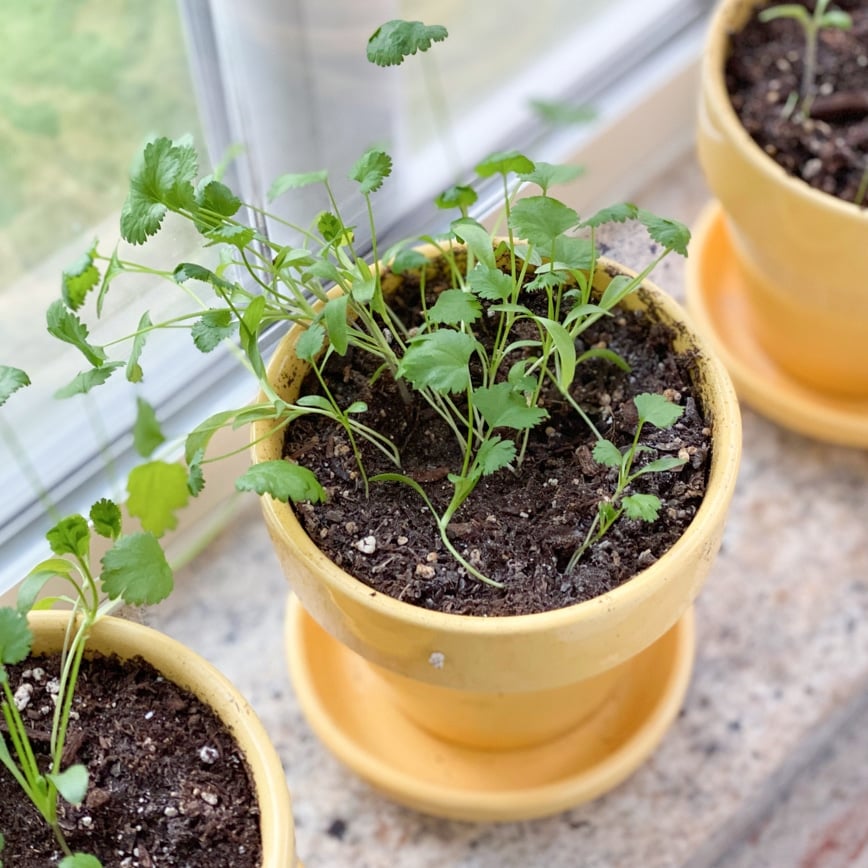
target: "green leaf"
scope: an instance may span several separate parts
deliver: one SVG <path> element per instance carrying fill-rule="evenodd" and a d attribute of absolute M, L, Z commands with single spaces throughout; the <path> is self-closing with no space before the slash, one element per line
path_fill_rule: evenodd
<path fill-rule="evenodd" d="M 0 608 L 0 664 L 13 665 L 23 661 L 29 655 L 32 644 L 33 636 L 28 626 L 26 616 L 15 609 L 9 608 Z"/>
<path fill-rule="evenodd" d="M 94 531 L 105 538 L 115 539 L 121 534 L 122 520 L 120 508 L 111 500 L 104 498 L 92 504 L 89 515 Z"/>
<path fill-rule="evenodd" d="M 171 568 L 157 538 L 149 533 L 136 533 L 120 537 L 101 559 L 102 570 L 101 577 L 103 590 L 110 599 L 120 598 L 130 605 L 153 605 L 164 599 L 171 593 L 174 582 Z"/>
<path fill-rule="evenodd" d="M 852 19 L 849 14 L 841 10 L 828 10 L 820 19 L 820 26 L 825 28 L 850 29 L 852 26 Z"/>
<path fill-rule="evenodd" d="M 228 309 L 213 309 L 205 312 L 201 318 L 194 323 L 191 329 L 191 334 L 195 345 L 201 352 L 206 353 L 213 351 L 223 340 L 231 338 L 238 329 L 238 323 L 234 319 L 232 312 Z"/>
<path fill-rule="evenodd" d="M 545 254 L 559 237 L 578 224 L 579 218 L 576 212 L 558 200 L 545 196 L 521 198 L 514 206 L 510 215 L 510 225 L 514 232 L 529 243 L 542 247 Z"/>
<path fill-rule="evenodd" d="M 221 222 L 219 218 L 229 218 L 235 215 L 241 207 L 242 202 L 226 184 L 213 178 L 202 180 L 195 190 L 194 198 L 200 210 L 197 214 L 197 220 L 205 227 L 213 227 Z M 203 215 L 201 211 L 211 212 Z"/>
<path fill-rule="evenodd" d="M 515 283 L 510 275 L 493 266 L 488 266 L 479 262 L 468 276 L 468 283 L 473 292 L 483 299 L 494 301 L 505 301 L 511 298 L 515 289 Z"/>
<path fill-rule="evenodd" d="M 664 472 L 680 468 L 686 463 L 687 459 L 670 456 L 665 456 L 648 463 L 637 470 L 633 475 L 634 478 L 640 475 L 651 473 Z"/>
<path fill-rule="evenodd" d="M 89 291 L 95 287 L 100 279 L 99 271 L 94 263 L 96 249 L 94 245 L 69 267 L 62 272 L 62 297 L 67 306 L 74 311 L 81 307 Z"/>
<path fill-rule="evenodd" d="M 646 228 L 651 238 L 666 248 L 686 257 L 688 253 L 688 246 L 691 235 L 690 230 L 683 224 L 678 221 L 657 216 L 640 208 L 637 215 L 640 221 Z"/>
<path fill-rule="evenodd" d="M 80 350 L 91 365 L 98 367 L 107 359 L 103 348 L 91 345 L 87 340 L 89 332 L 86 325 L 81 322 L 78 317 L 67 309 L 62 300 L 58 299 L 49 306 L 46 313 L 47 330 L 52 335 L 63 342 L 71 344 Z"/>
<path fill-rule="evenodd" d="M 52 551 L 57 555 L 72 554 L 84 560 L 88 557 L 90 538 L 90 531 L 86 520 L 80 514 L 73 514 L 62 519 L 46 533 L 46 538 Z"/>
<path fill-rule="evenodd" d="M 148 458 L 158 446 L 165 442 L 165 438 L 163 434 L 154 409 L 144 398 L 137 397 L 137 415 L 133 429 L 134 446 L 139 454 L 143 457 Z"/>
<path fill-rule="evenodd" d="M 58 868 L 103 868 L 102 863 L 93 855 L 77 852 L 63 858 L 58 864 Z"/>
<path fill-rule="evenodd" d="M 429 258 L 417 250 L 411 249 L 404 249 L 397 253 L 392 260 L 390 264 L 390 268 L 392 272 L 398 275 L 402 275 L 408 271 L 425 268 L 429 262 Z"/>
<path fill-rule="evenodd" d="M 295 349 L 297 357 L 302 360 L 312 362 L 323 348 L 325 341 L 326 332 L 322 325 L 318 323 L 312 323 L 308 328 L 304 330 L 297 340 Z"/>
<path fill-rule="evenodd" d="M 303 173 L 286 173 L 276 178 L 272 183 L 267 194 L 269 203 L 282 195 L 289 190 L 296 189 L 318 183 L 325 183 L 328 178 L 328 172 L 324 170 Z"/>
<path fill-rule="evenodd" d="M 347 319 L 347 307 L 349 299 L 348 295 L 339 295 L 329 299 L 323 309 L 323 316 L 326 326 L 328 341 L 337 353 L 342 356 L 346 353 L 348 348 L 349 330 Z"/>
<path fill-rule="evenodd" d="M 135 383 L 140 382 L 143 377 L 143 372 L 139 362 L 142 353 L 150 330 L 153 325 L 148 312 L 144 312 L 141 316 L 126 365 L 125 372 L 126 379 L 130 382 Z"/>
<path fill-rule="evenodd" d="M 204 233 L 209 240 L 213 242 L 230 244 L 240 249 L 248 246 L 253 240 L 256 235 L 255 231 L 250 227 L 243 226 L 232 224 L 223 224 L 210 228 Z"/>
<path fill-rule="evenodd" d="M 386 178 L 391 174 L 392 164 L 391 157 L 382 150 L 374 148 L 364 153 L 351 169 L 350 178 L 358 182 L 360 186 L 360 192 L 364 195 L 378 191 Z"/>
<path fill-rule="evenodd" d="M 385 67 L 401 64 L 406 57 L 413 55 L 418 51 L 423 52 L 428 50 L 433 42 L 441 42 L 447 38 L 448 32 L 446 28 L 440 25 L 426 25 L 422 22 L 396 19 L 387 22 L 377 28 L 369 38 L 366 50 L 367 59 L 378 66 Z"/>
<path fill-rule="evenodd" d="M 36 600 L 43 587 L 49 580 L 58 576 L 69 577 L 73 569 L 71 562 L 63 558 L 50 558 L 34 566 L 19 586 L 16 606 L 19 612 L 24 615 L 37 605 Z"/>
<path fill-rule="evenodd" d="M 152 461 L 135 467 L 130 473 L 127 482 L 128 499 L 127 508 L 130 515 L 139 518 L 143 528 L 157 536 L 161 536 L 166 530 L 174 529 L 177 525 L 176 511 L 186 505 L 189 499 L 189 492 L 187 486 L 187 474 L 180 464 L 161 461 Z"/>
<path fill-rule="evenodd" d="M 648 494 L 633 494 L 622 498 L 621 503 L 625 513 L 629 518 L 643 520 L 649 522 L 654 521 L 657 519 L 661 505 L 659 498 L 654 495 Z"/>
<path fill-rule="evenodd" d="M 83 802 L 87 792 L 88 774 L 84 765 L 75 764 L 56 774 L 46 774 L 47 779 L 53 783 L 62 797 L 70 804 L 77 806 Z"/>
<path fill-rule="evenodd" d="M 249 468 L 236 482 L 236 489 L 240 491 L 252 491 L 260 495 L 267 494 L 282 502 L 324 502 L 326 498 L 325 492 L 313 473 L 303 466 L 284 460 L 275 460 L 258 463 Z"/>
<path fill-rule="evenodd" d="M 236 417 L 236 410 L 229 410 L 216 413 L 209 417 L 194 428 L 187 436 L 185 443 L 185 459 L 188 465 L 192 463 L 196 454 L 200 452 L 204 454 L 211 439 L 217 431 L 224 427 Z"/>
<path fill-rule="evenodd" d="M 29 376 L 22 370 L 15 367 L 4 365 L 0 365 L 0 406 L 2 406 L 14 392 L 31 384 Z"/>
<path fill-rule="evenodd" d="M 496 268 L 492 239 L 489 231 L 477 221 L 470 218 L 461 218 L 452 222 L 451 227 L 452 232 L 462 241 L 466 244 L 470 253 L 486 267 L 492 269 Z"/>
<path fill-rule="evenodd" d="M 515 392 L 533 392 L 536 388 L 538 381 L 536 377 L 526 373 L 526 368 L 529 362 L 526 358 L 513 363 L 509 371 L 507 377 L 509 383 Z"/>
<path fill-rule="evenodd" d="M 604 310 L 609 311 L 637 289 L 639 285 L 635 278 L 627 275 L 620 274 L 613 277 L 609 282 L 600 299 L 599 304 Z"/>
<path fill-rule="evenodd" d="M 509 465 L 516 455 L 516 448 L 514 442 L 510 440 L 504 440 L 499 436 L 494 436 L 483 441 L 476 456 L 476 463 L 479 467 L 482 475 L 489 475 Z"/>
<path fill-rule="evenodd" d="M 596 112 L 590 107 L 555 101 L 536 100 L 531 100 L 531 106 L 544 121 L 556 125 L 569 125 L 586 123 L 595 118 Z"/>
<path fill-rule="evenodd" d="M 200 451 L 195 453 L 192 460 L 188 465 L 187 486 L 189 492 L 191 496 L 196 497 L 204 490 L 205 484 L 204 473 L 202 469 L 201 463 L 204 458 L 204 453 Z"/>
<path fill-rule="evenodd" d="M 576 355 L 575 342 L 572 336 L 560 322 L 548 318 L 540 317 L 536 320 L 541 323 L 552 340 L 559 365 L 559 383 L 564 390 L 568 390 L 573 382 L 577 362 Z"/>
<path fill-rule="evenodd" d="M 189 279 L 193 279 L 210 285 L 222 295 L 234 293 L 236 287 L 232 282 L 228 281 L 209 269 L 196 263 L 184 262 L 174 268 L 173 277 L 177 283 L 182 283 Z"/>
<path fill-rule="evenodd" d="M 660 429 L 666 429 L 670 427 L 682 416 L 684 408 L 666 399 L 663 395 L 648 393 L 643 393 L 634 397 L 633 401 L 638 412 L 640 424 L 648 423 Z"/>
<path fill-rule="evenodd" d="M 116 370 L 124 366 L 124 362 L 112 362 L 77 374 L 70 383 L 54 392 L 54 398 L 59 399 L 65 399 L 80 394 L 86 394 L 94 388 L 105 383 Z"/>
<path fill-rule="evenodd" d="M 604 224 L 613 222 L 622 223 L 628 220 L 636 219 L 638 215 L 638 208 L 634 205 L 630 203 L 619 203 L 603 208 L 590 217 L 584 220 L 581 225 L 585 226 L 598 227 Z"/>
<path fill-rule="evenodd" d="M 195 203 L 193 184 L 197 170 L 196 150 L 188 143 L 174 143 L 162 136 L 146 145 L 141 162 L 131 177 L 129 193 L 122 209 L 120 224 L 122 237 L 131 244 L 141 244 L 158 231 L 168 210 L 194 209 Z"/>
<path fill-rule="evenodd" d="M 258 339 L 267 303 L 265 296 L 259 295 L 252 300 L 242 315 L 241 321 L 239 325 L 239 343 L 247 358 L 256 377 L 261 381 L 266 378 L 266 372 L 259 348 Z"/>
<path fill-rule="evenodd" d="M 472 323 L 481 316 L 482 306 L 478 299 L 471 294 L 459 289 L 446 289 L 439 294 L 435 303 L 428 311 L 427 318 L 428 322 L 455 325 L 462 323 Z"/>
<path fill-rule="evenodd" d="M 114 279 L 122 272 L 126 270 L 118 258 L 116 246 L 112 253 L 109 263 L 104 272 L 97 299 L 96 306 L 96 311 L 99 318 L 102 314 L 103 306 L 105 298 Z"/>
<path fill-rule="evenodd" d="M 570 236 L 561 236 L 555 240 L 552 269 L 586 270 L 590 267 L 593 256 L 593 246 L 590 239 Z"/>
<path fill-rule="evenodd" d="M 607 348 L 594 347 L 581 354 L 577 360 L 577 364 L 580 364 L 587 360 L 594 358 L 600 358 L 605 360 L 626 372 L 631 372 L 631 366 L 617 353 Z"/>
<path fill-rule="evenodd" d="M 584 174 L 584 167 L 576 165 L 558 165 L 545 162 L 537 162 L 532 172 L 519 174 L 520 179 L 526 182 L 537 184 L 545 194 L 553 186 L 562 185 L 568 183 Z"/>
<path fill-rule="evenodd" d="M 453 185 L 442 192 L 435 198 L 435 205 L 439 208 L 444 209 L 459 208 L 463 212 L 470 208 L 478 199 L 476 191 L 471 187 L 464 185 Z"/>
<path fill-rule="evenodd" d="M 407 379 L 417 388 L 428 387 L 439 393 L 454 393 L 466 391 L 470 384 L 469 360 L 477 346 L 476 340 L 467 334 L 446 329 L 442 329 L 435 332 L 422 334 L 412 339 L 399 365 L 398 375 Z"/>
<path fill-rule="evenodd" d="M 544 409 L 534 406 L 529 406 L 523 395 L 515 391 L 510 383 L 506 382 L 476 389 L 473 393 L 473 403 L 484 419 L 492 428 L 507 427 L 517 430 L 530 429 L 549 416 Z"/>
<path fill-rule="evenodd" d="M 608 440 L 603 439 L 596 442 L 592 453 L 594 460 L 601 465 L 611 467 L 620 467 L 622 460 L 622 454 L 615 444 Z"/>
<path fill-rule="evenodd" d="M 343 243 L 348 230 L 337 216 L 331 212 L 325 211 L 319 214 L 316 221 L 317 229 L 327 243 L 331 244 L 337 242 Z"/>
<path fill-rule="evenodd" d="M 525 156 L 514 150 L 497 152 L 491 154 L 475 167 L 476 173 L 481 177 L 489 177 L 495 174 L 501 174 L 505 176 L 510 173 L 521 175 L 528 174 L 534 170 L 534 163 Z"/>
<path fill-rule="evenodd" d="M 803 24 L 810 24 L 810 17 L 806 9 L 802 4 L 781 4 L 760 11 L 757 17 L 763 23 L 780 18 L 793 18 Z"/>

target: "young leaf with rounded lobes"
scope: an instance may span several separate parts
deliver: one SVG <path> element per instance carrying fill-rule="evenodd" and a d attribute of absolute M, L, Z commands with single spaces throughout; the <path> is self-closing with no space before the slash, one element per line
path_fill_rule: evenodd
<path fill-rule="evenodd" d="M 527 157 L 514 150 L 491 153 L 475 167 L 476 173 L 483 178 L 498 174 L 506 176 L 511 173 L 522 175 L 534 171 L 534 163 Z"/>
<path fill-rule="evenodd" d="M 238 491 L 252 491 L 261 495 L 267 494 L 282 502 L 325 502 L 326 498 L 325 492 L 313 473 L 303 466 L 284 460 L 273 460 L 255 464 L 236 480 L 235 486 Z"/>
<path fill-rule="evenodd" d="M 72 805 L 77 806 L 83 802 L 87 792 L 88 774 L 84 765 L 74 763 L 61 772 L 54 774 L 47 774 L 46 778 L 53 783 L 62 797 Z"/>
<path fill-rule="evenodd" d="M 365 152 L 352 168 L 350 174 L 350 178 L 358 182 L 360 186 L 360 192 L 364 195 L 378 191 L 387 177 L 391 174 L 392 164 L 391 157 L 382 150 L 374 148 Z"/>
<path fill-rule="evenodd" d="M 660 429 L 666 429 L 672 426 L 683 414 L 685 408 L 670 401 L 662 395 L 654 393 L 642 393 L 634 397 L 633 401 L 638 413 L 640 424 L 648 423 Z"/>
<path fill-rule="evenodd" d="M 12 366 L 0 365 L 0 406 L 4 405 L 12 394 L 24 387 L 31 385 L 31 381 L 26 372 L 21 369 Z"/>
<path fill-rule="evenodd" d="M 0 668 L 4 665 L 14 665 L 26 659 L 31 649 L 33 637 L 28 625 L 26 616 L 14 608 L 0 608 Z"/>
<path fill-rule="evenodd" d="M 139 465 L 130 472 L 127 482 L 128 499 L 127 510 L 130 515 L 139 519 L 143 528 L 157 536 L 161 536 L 167 530 L 174 529 L 177 525 L 176 511 L 186 506 L 189 499 L 189 491 L 187 487 L 187 473 L 181 465 L 157 460 Z"/>
<path fill-rule="evenodd" d="M 49 529 L 45 535 L 51 549 L 57 555 L 70 554 L 82 559 L 87 559 L 90 545 L 90 530 L 87 522 L 80 514 L 73 514 L 62 519 Z"/>
<path fill-rule="evenodd" d="M 407 378 L 415 388 L 428 387 L 440 393 L 457 393 L 465 391 L 470 385 L 469 359 L 478 346 L 476 339 L 468 334 L 447 329 L 442 329 L 435 332 L 421 334 L 411 340 L 399 364 L 398 375 Z"/>
<path fill-rule="evenodd" d="M 426 25 L 422 22 L 393 19 L 377 28 L 368 40 L 366 51 L 367 60 L 379 66 L 386 67 L 401 64 L 406 57 L 429 49 L 432 43 L 444 41 L 448 35 L 447 29 L 441 25 Z"/>
<path fill-rule="evenodd" d="M 78 260 L 62 272 L 62 297 L 67 306 L 74 311 L 79 309 L 83 304 L 88 293 L 96 286 L 100 279 L 99 271 L 94 263 L 94 259 L 96 252 L 96 243 L 78 259 Z"/>
<path fill-rule="evenodd" d="M 120 508 L 111 500 L 103 498 L 92 505 L 89 513 L 89 517 L 95 532 L 104 537 L 111 539 L 116 539 L 120 536 L 122 528 L 122 518 Z"/>
<path fill-rule="evenodd" d="M 174 582 L 171 568 L 166 559 L 164 551 L 156 537 L 152 533 L 140 532 L 120 537 L 101 559 L 101 581 L 103 590 L 110 599 L 122 598 L 128 605 L 153 605 L 164 599 L 171 593 Z"/>

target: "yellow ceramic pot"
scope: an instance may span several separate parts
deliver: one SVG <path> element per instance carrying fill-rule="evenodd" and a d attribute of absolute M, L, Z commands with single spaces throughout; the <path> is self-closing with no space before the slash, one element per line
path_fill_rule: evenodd
<path fill-rule="evenodd" d="M 749 137 L 733 109 L 724 83 L 724 67 L 729 47 L 729 35 L 744 24 L 759 0 L 723 0 L 712 17 L 703 58 L 698 133 L 698 156 L 710 188 L 722 205 L 735 257 L 744 283 L 750 327 L 770 359 L 792 378 L 814 390 L 850 398 L 868 398 L 868 243 L 868 212 L 790 176 Z"/>
<path fill-rule="evenodd" d="M 516 819 L 561 809 L 616 784 L 652 751 L 677 712 L 690 668 L 692 637 L 689 609 L 707 575 L 720 543 L 726 513 L 735 483 L 741 448 L 739 408 L 730 379 L 720 363 L 708 355 L 686 322 L 683 310 L 670 298 L 647 281 L 626 306 L 644 306 L 652 316 L 675 325 L 677 349 L 697 352 L 697 383 L 714 427 L 713 455 L 707 494 L 688 531 L 661 559 L 622 586 L 589 602 L 541 614 L 489 618 L 452 615 L 423 609 L 375 592 L 331 562 L 301 528 L 290 506 L 265 496 L 261 506 L 282 567 L 303 609 L 326 632 L 322 636 L 300 620 L 288 631 L 293 679 L 306 713 L 321 737 L 352 767 L 397 799 L 431 812 L 470 819 Z M 454 744 L 459 751 L 528 751 L 580 728 L 626 690 L 625 682 L 635 675 L 634 659 L 659 640 L 678 648 L 677 699 L 656 722 L 652 736 L 636 739 L 629 759 L 607 777 L 605 786 L 577 787 L 554 798 L 549 791 L 534 802 L 505 802 L 499 797 L 463 800 L 461 790 L 480 786 L 479 769 L 467 769 L 464 754 L 442 795 L 417 791 L 427 771 L 405 775 L 404 785 L 397 784 L 393 771 L 371 772 L 369 746 L 349 746 L 303 685 L 313 685 L 303 667 L 327 666 L 334 649 L 314 647 L 326 635 L 333 637 L 355 658 L 346 665 L 365 668 L 347 680 L 346 691 L 363 682 L 368 685 L 362 705 L 381 699 L 401 709 L 402 717 L 439 742 L 437 765 Z M 294 401 L 306 370 L 293 353 L 297 332 L 288 334 L 269 365 L 270 382 L 283 400 Z M 268 423 L 257 423 L 253 432 L 255 461 L 278 460 L 282 449 L 282 429 L 270 436 Z M 596 276 L 601 292 L 615 274 L 630 273 L 614 263 L 603 261 Z M 335 692 L 342 675 L 320 679 L 320 687 Z M 387 765 L 401 750 L 396 736 L 388 746 Z M 652 666 L 643 675 L 651 686 L 658 677 Z M 309 641 L 292 632 L 309 632 Z"/>
<path fill-rule="evenodd" d="M 262 868 L 301 868 L 295 853 L 294 828 L 290 799 L 281 762 L 267 734 L 249 704 L 226 678 L 208 662 L 177 641 L 153 629 L 121 618 L 106 617 L 94 626 L 88 641 L 88 651 L 118 655 L 122 660 L 140 656 L 175 684 L 190 691 L 211 708 L 232 734 L 246 758 L 259 804 L 263 855 Z M 69 613 L 62 611 L 34 611 L 29 614 L 29 623 L 34 635 L 33 650 L 34 654 L 58 652 L 62 649 Z"/>

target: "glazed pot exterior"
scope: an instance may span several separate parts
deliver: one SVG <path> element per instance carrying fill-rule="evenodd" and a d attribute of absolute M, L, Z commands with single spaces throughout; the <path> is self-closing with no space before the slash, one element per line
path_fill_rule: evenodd
<path fill-rule="evenodd" d="M 563 704 L 556 692 L 587 681 L 587 703 L 578 702 L 577 714 L 588 714 L 606 696 L 605 674 L 644 649 L 668 632 L 691 605 L 705 579 L 720 544 L 724 521 L 735 483 L 741 447 L 740 416 L 734 390 L 722 365 L 706 353 L 697 337 L 685 324 L 685 312 L 669 297 L 646 281 L 627 306 L 644 306 L 655 316 L 674 325 L 678 349 L 697 351 L 699 386 L 714 428 L 711 470 L 706 496 L 687 532 L 662 558 L 622 586 L 592 600 L 558 610 L 530 615 L 486 618 L 454 615 L 423 609 L 376 592 L 335 565 L 319 549 L 300 526 L 291 506 L 266 496 L 261 500 L 265 519 L 286 577 L 305 610 L 331 635 L 380 669 L 399 687 L 405 679 L 436 689 L 417 700 L 406 698 L 411 716 L 426 717 L 425 705 L 437 702 L 437 690 L 480 692 L 496 699 L 497 695 L 550 691 L 554 706 Z M 296 399 L 306 368 L 293 353 L 297 332 L 289 332 L 268 367 L 270 381 L 279 396 L 288 401 Z M 254 457 L 257 462 L 278 459 L 282 453 L 282 429 L 269 436 L 269 422 L 253 426 Z M 631 272 L 603 259 L 596 274 L 597 288 L 603 289 L 614 275 Z"/>
<path fill-rule="evenodd" d="M 868 211 L 815 189 L 802 180 L 790 176 L 749 137 L 733 108 L 723 78 L 729 47 L 729 35 L 742 27 L 759 0 L 724 0 L 717 7 L 709 29 L 703 57 L 697 143 L 700 164 L 712 193 L 721 202 L 747 292 L 752 328 L 765 351 L 784 372 L 812 389 L 854 398 L 868 398 L 868 243 Z"/>
<path fill-rule="evenodd" d="M 151 628 L 118 617 L 106 617 L 94 625 L 88 640 L 87 653 L 114 654 L 123 659 L 140 656 L 175 684 L 191 692 L 212 709 L 234 737 L 245 757 L 259 804 L 263 858 L 261 868 L 302 868 L 295 854 L 294 826 L 290 798 L 281 761 L 261 723 L 246 700 L 216 668 L 181 643 Z M 27 618 L 34 636 L 33 649 L 34 654 L 59 652 L 62 648 L 69 618 L 69 611 L 32 611 Z"/>

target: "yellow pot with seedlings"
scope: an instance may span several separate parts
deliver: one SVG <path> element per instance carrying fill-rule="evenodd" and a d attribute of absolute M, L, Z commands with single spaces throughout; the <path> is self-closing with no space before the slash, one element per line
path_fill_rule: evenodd
<path fill-rule="evenodd" d="M 281 761 L 261 723 L 246 700 L 222 674 L 204 659 L 179 642 L 149 627 L 117 617 L 104 617 L 95 624 L 89 635 L 86 654 L 116 655 L 123 660 L 140 657 L 156 669 L 168 680 L 189 691 L 211 708 L 235 739 L 246 761 L 259 807 L 262 848 L 261 868 L 302 868 L 295 851 L 294 827 L 290 798 Z M 59 653 L 63 647 L 69 621 L 69 611 L 31 611 L 27 619 L 34 636 L 32 655 Z"/>
<path fill-rule="evenodd" d="M 823 414 L 814 397 L 829 396 L 832 401 L 852 402 L 862 421 L 843 440 L 865 439 L 868 400 L 868 210 L 818 190 L 790 175 L 756 144 L 743 127 L 731 103 L 723 77 L 731 35 L 745 24 L 759 0 L 722 0 L 710 23 L 702 65 L 698 134 L 698 157 L 715 200 L 694 234 L 688 301 L 704 331 L 715 334 L 719 349 L 732 360 L 731 369 L 738 388 L 747 399 L 779 421 L 810 433 L 819 433 L 809 417 Z M 758 345 L 752 351 L 739 331 L 747 330 Z"/>
<path fill-rule="evenodd" d="M 432 814 L 469 820 L 511 820 L 551 814 L 596 796 L 620 783 L 651 754 L 678 713 L 691 672 L 694 642 L 691 605 L 707 575 L 718 549 L 740 457 L 740 418 L 736 396 L 724 367 L 707 353 L 676 303 L 648 282 L 624 306 L 645 306 L 651 315 L 675 326 L 678 351 L 696 352 L 696 377 L 705 407 L 713 423 L 713 453 L 706 497 L 687 531 L 663 557 L 617 589 L 582 604 L 544 613 L 490 618 L 431 612 L 376 592 L 335 565 L 306 534 L 289 505 L 263 497 L 264 517 L 293 594 L 287 613 L 286 638 L 292 681 L 311 727 L 336 756 L 375 787 L 401 803 Z M 280 398 L 295 401 L 307 369 L 294 353 L 298 329 L 287 335 L 270 362 L 269 379 Z M 282 458 L 283 428 L 269 434 L 269 422 L 258 422 L 253 432 L 255 462 Z M 624 268 L 603 260 L 595 276 L 600 291 Z"/>

